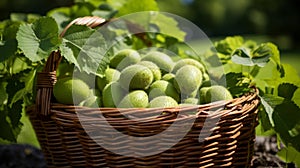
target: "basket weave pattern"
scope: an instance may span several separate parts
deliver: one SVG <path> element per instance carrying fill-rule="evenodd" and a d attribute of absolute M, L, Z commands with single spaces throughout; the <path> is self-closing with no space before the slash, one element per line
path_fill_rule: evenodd
<path fill-rule="evenodd" d="M 49 57 L 43 72 L 38 74 L 37 87 L 37 95 L 36 104 L 26 109 L 34 128 L 49 167 L 109 167 L 128 168 L 137 167 L 141 168 L 164 167 L 250 167 L 253 150 L 255 135 L 255 128 L 258 123 L 257 116 L 259 100 L 257 91 L 250 93 L 229 101 L 222 101 L 209 104 L 176 108 L 134 109 L 100 108 L 91 108 L 60 104 L 55 102 L 52 95 L 52 88 L 56 81 L 56 70 L 61 58 L 60 52 L 53 52 Z M 159 134 L 169 128 L 175 122 L 183 123 L 177 125 L 169 134 L 162 134 L 159 138 L 149 141 L 135 141 L 124 137 L 128 135 L 134 137 L 147 137 Z M 159 149 L 165 149 L 160 152 L 155 154 L 143 157 L 132 157 L 131 148 L 138 153 L 135 154 L 151 152 L 152 147 Z M 126 118 L 123 114 L 131 115 L 148 114 L 157 114 L 157 112 L 163 112 L 158 116 L 141 118 L 137 120 L 133 120 Z M 173 145 L 171 140 L 178 138 L 192 121 L 192 126 L 179 142 Z M 108 142 L 110 148 L 122 152 L 122 156 L 113 152 L 103 147 L 98 142 Z M 124 136 L 121 136 L 107 128 L 104 122 L 107 122 Z M 165 147 L 170 145 L 170 149 Z M 92 139 L 90 135 L 94 135 Z"/>

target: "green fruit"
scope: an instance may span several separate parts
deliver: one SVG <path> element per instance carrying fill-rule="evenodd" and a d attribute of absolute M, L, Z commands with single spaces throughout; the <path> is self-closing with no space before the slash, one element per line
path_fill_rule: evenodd
<path fill-rule="evenodd" d="M 106 68 L 105 75 L 107 83 L 114 82 L 112 81 L 116 81 L 118 80 L 120 76 L 120 72 L 118 70 L 110 68 L 108 68 L 107 70 Z"/>
<path fill-rule="evenodd" d="M 195 105 L 199 104 L 199 99 L 195 98 L 188 98 L 184 100 L 183 99 L 183 104 L 191 104 Z"/>
<path fill-rule="evenodd" d="M 103 77 L 97 77 L 96 79 L 96 83 L 99 90 L 100 88 L 101 92 L 105 86 L 110 83 L 115 81 L 119 80 L 120 74 L 120 72 L 118 70 L 110 68 L 109 68 L 105 70 L 105 73 Z"/>
<path fill-rule="evenodd" d="M 166 96 L 160 96 L 158 97 L 157 97 L 150 101 L 149 106 L 150 108 L 165 107 L 163 108 L 170 107 L 177 107 L 178 105 L 178 104 L 172 97 Z"/>
<path fill-rule="evenodd" d="M 167 81 L 162 80 L 158 80 L 158 81 L 153 82 L 150 87 L 148 92 L 149 94 L 149 99 L 151 100 L 156 97 L 160 96 L 164 96 L 164 95 L 172 97 L 172 98 L 178 102 L 180 99 L 180 97 L 178 93 L 172 83 L 171 83 Z"/>
<path fill-rule="evenodd" d="M 206 98 L 206 94 L 207 90 L 211 87 L 203 87 L 199 89 L 199 92 L 200 104 L 205 104 L 207 102 Z"/>
<path fill-rule="evenodd" d="M 83 81 L 79 79 L 74 79 L 71 77 L 67 77 L 59 80 L 57 82 L 54 86 L 53 91 L 54 96 L 59 103 L 66 104 L 73 104 L 77 105 L 78 104 L 82 101 L 88 98 L 90 91 L 89 86 Z"/>
<path fill-rule="evenodd" d="M 176 75 L 172 73 L 168 73 L 162 76 L 162 80 L 163 80 L 173 83 L 175 76 Z"/>
<path fill-rule="evenodd" d="M 156 51 L 152 51 L 148 53 L 142 58 L 142 61 L 150 61 L 156 64 L 161 70 L 163 74 L 170 73 L 174 65 L 174 63 L 170 56 L 169 56 L 164 53 Z"/>
<path fill-rule="evenodd" d="M 74 76 L 79 79 L 80 79 L 85 82 L 85 83 L 89 85 L 90 88 L 94 88 L 95 86 L 95 82 L 96 76 L 92 74 L 88 74 L 84 72 L 75 72 Z"/>
<path fill-rule="evenodd" d="M 223 86 L 218 85 L 214 85 L 210 87 L 208 87 L 208 88 L 205 92 L 205 103 L 208 103 L 218 101 L 225 100 L 229 100 L 233 99 L 233 98 L 230 92 Z"/>
<path fill-rule="evenodd" d="M 203 81 L 209 81 L 210 79 L 209 75 L 207 73 L 203 73 Z"/>
<path fill-rule="evenodd" d="M 198 90 L 202 83 L 202 74 L 200 70 L 196 67 L 191 65 L 185 65 L 176 72 L 175 76 L 174 85 L 178 90 L 181 94 L 185 95 L 189 95 Z"/>
<path fill-rule="evenodd" d="M 129 89 L 130 90 L 140 89 L 144 90 L 148 88 L 152 82 L 153 80 L 153 75 L 150 69 L 146 67 L 141 65 L 136 64 L 128 67 L 121 71 L 120 77 L 119 81 L 122 87 L 127 90 Z"/>
<path fill-rule="evenodd" d="M 113 82 L 106 85 L 103 90 L 102 96 L 103 106 L 106 107 L 116 107 L 120 102 L 123 98 L 125 96 L 126 92 L 121 86 L 119 82 Z"/>
<path fill-rule="evenodd" d="M 132 49 L 124 49 L 122 50 L 121 50 L 112 57 L 110 61 L 110 65 L 109 66 L 116 69 L 120 70 L 124 69 L 124 68 L 129 66 L 135 64 L 140 61 L 141 58 L 139 53 L 136 51 Z"/>
<path fill-rule="evenodd" d="M 188 58 L 184 58 L 186 59 L 182 59 L 177 62 L 176 63 L 173 68 L 172 72 L 173 72 L 175 75 L 177 71 L 182 67 L 186 65 L 192 65 L 196 67 L 203 73 L 205 72 L 205 68 L 201 63 L 194 59 Z"/>
<path fill-rule="evenodd" d="M 147 107 L 149 102 L 148 97 L 148 96 L 145 91 L 141 90 L 136 90 L 131 92 L 122 99 L 118 106 L 118 108 L 145 108 Z"/>
<path fill-rule="evenodd" d="M 160 80 L 161 78 L 161 72 L 159 68 L 155 63 L 148 61 L 142 61 L 137 64 L 142 65 L 148 68 L 152 71 L 154 79 L 154 81 Z"/>
<path fill-rule="evenodd" d="M 89 97 L 87 100 L 84 101 L 83 106 L 87 107 L 96 108 L 100 107 L 102 106 L 102 102 L 100 97 L 94 96 Z"/>

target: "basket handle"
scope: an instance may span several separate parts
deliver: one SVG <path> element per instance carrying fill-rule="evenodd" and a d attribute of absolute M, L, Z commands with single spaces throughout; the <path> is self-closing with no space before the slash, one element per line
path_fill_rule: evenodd
<path fill-rule="evenodd" d="M 36 106 L 36 115 L 40 115 L 43 118 L 47 118 L 50 114 L 50 110 L 52 95 L 53 87 L 57 80 L 56 73 L 57 68 L 62 58 L 60 51 L 53 51 L 48 58 L 46 62 L 46 64 L 42 72 L 39 72 L 37 76 L 37 85 Z M 78 18 L 69 23 L 63 30 L 60 35 L 60 37 L 63 37 L 67 30 L 73 25 L 85 25 L 94 28 L 98 26 L 100 26 L 108 22 L 108 20 L 95 16 L 88 16 L 84 17 Z"/>

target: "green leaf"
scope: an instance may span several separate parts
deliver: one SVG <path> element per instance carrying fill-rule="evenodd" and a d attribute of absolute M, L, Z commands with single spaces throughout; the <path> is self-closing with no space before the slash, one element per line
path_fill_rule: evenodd
<path fill-rule="evenodd" d="M 218 41 L 217 43 L 216 41 L 214 45 L 216 49 L 219 53 L 221 53 L 225 55 L 231 55 L 236 49 L 241 47 L 243 45 L 244 41 L 244 39 L 240 36 L 234 36 L 232 37 L 227 37 L 223 40 Z"/>
<path fill-rule="evenodd" d="M 251 88 L 249 88 L 250 82 L 250 80 L 241 73 L 236 73 L 230 72 L 232 73 L 228 73 L 225 75 L 226 81 L 226 86 L 230 92 L 234 97 L 238 97 L 242 95 L 251 91 Z"/>
<path fill-rule="evenodd" d="M 126 15 L 127 14 L 131 14 L 136 12 L 147 11 L 158 11 L 158 6 L 155 0 L 139 0 L 137 4 L 136 0 L 127 0 L 118 10 L 119 11 L 117 15 L 118 16 Z"/>
<path fill-rule="evenodd" d="M 260 98 L 261 102 L 264 107 L 265 111 L 267 114 L 270 122 L 273 127 L 275 126 L 275 124 L 273 120 L 273 117 L 274 109 L 277 105 L 281 104 L 284 100 L 285 99 L 277 96 L 265 94 L 266 95 L 260 96 Z"/>
<path fill-rule="evenodd" d="M 292 100 L 295 102 L 295 105 L 296 103 L 299 108 L 300 106 L 300 88 L 298 88 L 294 93 Z"/>
<path fill-rule="evenodd" d="M 12 71 L 12 74 L 16 74 L 21 72 L 22 71 L 32 68 L 28 63 L 26 58 L 24 57 L 19 56 L 21 57 L 16 57 L 13 61 L 13 63 L 11 67 Z"/>
<path fill-rule="evenodd" d="M 2 40 L 0 46 L 1 55 L 0 58 L 0 62 L 4 61 L 14 56 L 17 50 L 17 42 L 15 38 L 16 38 L 16 34 L 19 28 L 20 24 L 21 23 L 14 22 L 12 23 L 8 23 L 10 24 L 6 25 L 2 34 Z"/>
<path fill-rule="evenodd" d="M 272 127 L 273 128 L 268 115 L 264 107 L 262 106 L 264 105 L 260 105 L 259 107 L 259 111 L 258 116 L 260 122 L 260 126 L 261 130 L 258 130 L 262 133 L 271 132 L 273 132 L 273 131 Z"/>
<path fill-rule="evenodd" d="M 233 62 L 237 64 L 248 66 L 253 66 L 255 65 L 251 59 L 250 53 L 249 49 L 245 48 L 239 48 L 235 50 L 231 58 L 232 62 Z"/>
<path fill-rule="evenodd" d="M 7 83 L 5 82 L 1 82 L 0 85 L 0 108 L 1 106 L 1 105 L 5 104 L 5 103 L 7 100 L 8 96 L 6 92 L 6 87 Z"/>
<path fill-rule="evenodd" d="M 289 145 L 289 146 L 284 148 L 280 150 L 277 154 L 280 158 L 281 159 L 287 163 L 291 163 L 293 162 L 298 167 L 300 167 L 300 152 L 296 150 L 296 149 Z"/>
<path fill-rule="evenodd" d="M 181 30 L 178 26 L 178 22 L 173 18 L 165 15 L 161 13 L 152 13 L 150 23 L 151 23 L 157 26 L 159 30 L 159 33 L 164 34 L 177 39 L 180 41 L 184 41 L 184 39 L 186 35 L 186 33 Z"/>
<path fill-rule="evenodd" d="M 17 44 L 15 40 L 8 40 L 3 44 L 5 45 L 1 45 L 0 43 L 0 52 L 1 50 L 0 62 L 4 61 L 13 56 L 14 56 L 14 55 L 17 50 Z"/>
<path fill-rule="evenodd" d="M 24 52 L 25 56 L 31 60 L 31 61 L 36 62 L 44 59 L 48 57 L 52 51 L 57 50 L 59 43 L 60 45 L 60 40 L 58 37 L 58 27 L 54 19 L 49 17 L 42 17 L 36 21 L 32 24 L 25 24 L 21 25 L 17 34 L 18 47 Z"/>
<path fill-rule="evenodd" d="M 6 115 L 5 112 L 0 110 L 0 130 L 1 128 L 0 134 L 0 138 L 13 142 L 16 142 L 16 139 L 14 134 L 10 126 L 10 125 L 6 119 Z"/>
<path fill-rule="evenodd" d="M 284 97 L 284 98 L 288 99 L 292 99 L 293 96 L 295 91 L 299 88 L 298 87 L 292 84 L 288 83 L 283 83 L 279 85 L 278 88 L 278 96 Z"/>
<path fill-rule="evenodd" d="M 261 64 L 261 67 L 265 65 L 269 60 L 271 58 L 275 61 L 278 66 L 280 63 L 279 52 L 277 48 L 274 44 L 270 43 L 262 43 L 253 50 L 251 54 L 253 62 L 259 64 Z"/>
<path fill-rule="evenodd" d="M 273 53 L 272 52 L 266 44 L 261 44 L 260 46 L 253 51 L 252 51 L 248 48 L 242 47 L 235 50 L 233 54 L 231 59 L 234 63 L 247 66 L 252 66 L 256 65 L 260 67 L 264 67 L 269 61 L 269 60 Z"/>
<path fill-rule="evenodd" d="M 18 135 L 20 127 L 23 124 L 20 122 L 21 116 L 22 118 L 21 112 L 22 114 L 22 110 L 23 106 L 22 108 L 23 101 L 21 100 L 19 100 L 12 105 L 12 106 L 7 109 L 8 113 L 8 117 L 9 117 L 11 125 L 14 130 L 15 135 Z"/>
<path fill-rule="evenodd" d="M 286 99 L 280 104 L 278 106 L 277 104 L 272 115 L 272 117 L 274 121 L 275 126 L 275 130 L 279 132 L 287 132 L 293 128 L 294 128 L 297 123 L 299 122 L 300 114 L 300 109 L 293 101 Z"/>
<path fill-rule="evenodd" d="M 300 133 L 299 135 L 300 129 L 300 124 L 299 120 L 300 116 L 300 109 L 293 101 L 285 99 L 285 101 L 274 109 L 273 118 L 275 125 L 274 129 L 280 137 L 286 146 L 287 145 L 289 144 L 293 146 L 296 150 L 300 152 L 300 143 L 299 145 L 300 139 Z"/>
<path fill-rule="evenodd" d="M 69 61 L 77 66 L 77 68 L 86 72 L 95 74 L 99 73 L 103 73 L 106 68 L 108 64 L 109 59 L 103 55 L 107 52 L 107 48 L 105 40 L 101 34 L 95 30 L 87 27 L 83 26 L 74 25 L 69 28 L 65 34 L 63 38 L 63 43 L 60 47 L 63 52 L 64 57 Z"/>
<path fill-rule="evenodd" d="M 8 103 L 9 105 L 11 101 L 12 103 L 13 98 L 17 92 L 25 87 L 25 83 L 20 81 L 18 76 L 16 75 L 15 75 L 13 76 L 7 80 L 6 91 L 8 95 Z"/>
<path fill-rule="evenodd" d="M 286 82 L 291 83 L 299 87 L 300 87 L 300 79 L 299 75 L 297 71 L 294 67 L 289 64 L 281 64 L 282 67 L 284 72 L 283 73 L 282 77 L 282 81 Z"/>
<path fill-rule="evenodd" d="M 20 100 L 22 100 L 24 96 L 28 94 L 28 93 L 32 93 L 33 92 L 34 82 L 36 74 L 36 70 L 34 70 L 30 71 L 28 74 L 24 74 L 21 78 L 20 76 L 20 81 L 22 81 L 25 85 L 25 87 L 16 92 L 13 97 L 11 101 L 10 102 L 10 106 L 13 106 L 13 104 Z"/>

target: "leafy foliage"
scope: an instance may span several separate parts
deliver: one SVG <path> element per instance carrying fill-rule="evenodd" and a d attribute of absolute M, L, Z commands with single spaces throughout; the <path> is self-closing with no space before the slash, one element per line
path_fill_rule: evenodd
<path fill-rule="evenodd" d="M 1 52 L 0 61 L 0 110 L 1 120 L 0 129 L 5 131 L 0 131 L 0 139 L 16 142 L 18 134 L 20 133 L 22 126 L 20 119 L 25 112 L 26 107 L 33 104 L 35 100 L 35 87 L 36 75 L 44 67 L 46 60 L 52 51 L 59 50 L 63 56 L 62 66 L 67 64 L 69 69 L 73 65 L 80 71 L 101 76 L 107 67 L 110 56 L 117 50 L 130 47 L 140 49 L 150 45 L 155 45 L 162 48 L 170 48 L 178 54 L 179 50 L 176 45 L 183 41 L 185 34 L 178 27 L 177 23 L 174 19 L 164 15 L 148 17 L 144 18 L 144 30 L 150 30 L 153 25 L 159 33 L 150 33 L 142 35 L 132 35 L 131 28 L 121 22 L 115 27 L 111 26 L 104 32 L 81 25 L 72 25 L 61 38 L 60 34 L 67 24 L 75 18 L 92 15 L 101 17 L 109 20 L 115 16 L 120 16 L 142 11 L 158 11 L 158 6 L 154 0 L 144 0 L 137 3 L 130 0 L 109 0 L 105 1 L 93 0 L 77 0 L 72 6 L 53 9 L 47 13 L 47 16 L 41 16 L 33 14 L 19 14 L 13 13 L 10 20 L 0 22 L 0 48 Z M 124 36 L 124 41 L 119 41 L 118 44 L 108 50 L 110 44 L 108 39 L 114 39 L 118 36 Z M 163 33 L 169 33 L 178 35 L 175 37 L 170 37 Z M 62 68 L 57 69 L 63 74 Z"/>
<path fill-rule="evenodd" d="M 243 93 L 243 89 L 248 88 L 245 86 L 256 86 L 260 91 L 261 105 L 259 115 L 262 131 L 274 130 L 284 144 L 289 147 L 283 149 L 279 154 L 283 157 L 283 153 L 300 153 L 300 125 L 300 101 L 300 89 L 300 79 L 295 69 L 290 66 L 285 64 L 281 64 L 279 51 L 276 45 L 269 43 L 256 44 L 254 41 L 245 41 L 241 36 L 236 36 L 234 37 L 228 37 L 215 43 L 216 52 L 210 56 L 217 55 L 221 60 L 226 72 L 227 85 L 231 90 L 234 93 Z M 249 80 L 240 87 L 235 86 L 241 81 L 245 81 L 245 79 Z M 286 161 L 296 161 L 289 157 Z"/>

